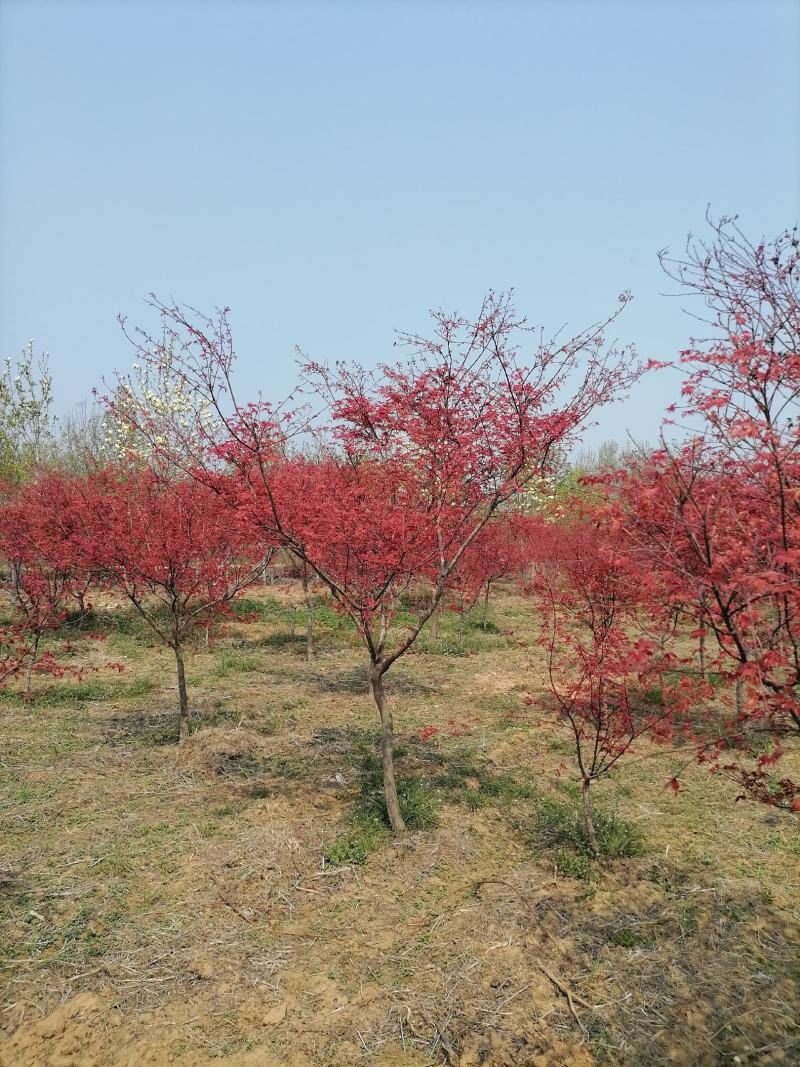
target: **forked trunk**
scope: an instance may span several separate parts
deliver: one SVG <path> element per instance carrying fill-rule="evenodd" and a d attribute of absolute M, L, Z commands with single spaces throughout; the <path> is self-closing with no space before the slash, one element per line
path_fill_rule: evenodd
<path fill-rule="evenodd" d="M 370 688 L 381 717 L 381 745 L 384 791 L 388 817 L 392 829 L 398 833 L 404 832 L 406 827 L 401 813 L 395 778 L 393 758 L 393 723 L 392 716 L 383 686 L 383 673 L 378 666 L 373 666 L 370 675 Z"/>
<path fill-rule="evenodd" d="M 583 813 L 583 822 L 585 831 L 593 857 L 597 859 L 600 855 L 599 848 L 592 816 L 590 798 L 590 779 L 584 778 L 582 785 Z"/>
<path fill-rule="evenodd" d="M 179 705 L 179 742 L 185 741 L 189 736 L 190 730 L 188 696 L 185 675 L 184 662 L 179 647 L 174 648 L 176 660 L 178 683 Z"/>

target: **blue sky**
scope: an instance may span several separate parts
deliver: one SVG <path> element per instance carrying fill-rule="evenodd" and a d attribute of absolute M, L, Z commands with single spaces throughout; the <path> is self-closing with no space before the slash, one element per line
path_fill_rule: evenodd
<path fill-rule="evenodd" d="M 519 309 L 549 330 L 587 325 L 613 308 L 621 289 L 635 293 L 617 331 L 648 357 L 669 357 L 693 329 L 657 265 L 659 247 L 680 248 L 688 230 L 703 231 L 706 203 L 717 213 L 738 213 L 746 233 L 771 235 L 800 218 L 800 4 L 772 2 L 484 3 L 211 3 L 0 1 L 0 355 L 17 355 L 29 338 L 50 353 L 60 411 L 68 408 L 133 359 L 115 317 L 148 323 L 143 297 L 151 290 L 206 309 L 230 304 L 239 357 L 240 392 L 280 398 L 295 380 L 295 344 L 317 359 L 353 358 L 370 364 L 391 356 L 394 329 L 423 330 L 429 306 L 473 312 L 486 289 L 514 287 Z M 632 434 L 652 440 L 675 382 L 652 377 L 625 404 L 605 413 L 589 439 Z"/>

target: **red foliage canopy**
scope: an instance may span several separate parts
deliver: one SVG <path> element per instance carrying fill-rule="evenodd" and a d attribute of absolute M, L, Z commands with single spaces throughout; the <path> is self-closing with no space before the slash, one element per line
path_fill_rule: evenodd
<path fill-rule="evenodd" d="M 50 651 L 41 656 L 39 648 L 43 635 L 57 627 L 73 607 L 87 608 L 85 597 L 92 579 L 90 567 L 84 553 L 76 550 L 75 536 L 79 526 L 79 497 L 74 480 L 57 473 L 51 473 L 16 490 L 0 509 L 0 554 L 7 562 L 7 571 L 2 587 L 16 615 L 14 624 L 4 629 L 0 654 L 0 681 L 27 669 L 29 687 L 32 672 L 62 674 L 65 670 Z"/>
<path fill-rule="evenodd" d="M 104 581 L 119 587 L 161 640 L 173 650 L 177 662 L 182 738 L 188 734 L 189 716 L 182 651 L 188 638 L 198 626 L 211 627 L 226 612 L 228 604 L 239 592 L 258 577 L 264 553 L 242 515 L 231 512 L 220 489 L 192 480 L 164 481 L 149 470 L 110 470 L 93 475 L 81 483 L 81 525 L 74 542 L 93 570 Z"/>

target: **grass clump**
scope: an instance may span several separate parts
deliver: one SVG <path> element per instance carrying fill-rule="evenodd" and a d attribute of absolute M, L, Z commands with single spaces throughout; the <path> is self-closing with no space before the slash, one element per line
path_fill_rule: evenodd
<path fill-rule="evenodd" d="M 518 782 L 512 775 L 506 774 L 493 775 L 481 769 L 475 773 L 478 780 L 477 786 L 465 785 L 459 797 L 471 811 L 476 811 L 492 803 L 508 808 L 516 801 L 533 799 L 536 794 L 534 789 L 530 784 Z"/>
<path fill-rule="evenodd" d="M 332 841 L 323 854 L 326 863 L 332 865 L 360 865 L 392 835 L 383 790 L 382 765 L 375 756 L 369 755 L 363 760 L 360 792 L 349 818 L 346 830 Z M 440 805 L 437 793 L 430 783 L 420 777 L 407 777 L 398 781 L 397 788 L 401 811 L 408 830 L 431 830 L 438 824 Z"/>
<path fill-rule="evenodd" d="M 439 802 L 435 792 L 425 780 L 418 778 L 409 778 L 399 782 L 398 793 L 401 811 L 408 828 L 412 830 L 431 830 L 438 824 L 439 814 Z M 385 802 L 381 794 L 380 801 L 381 814 L 388 819 L 385 813 Z"/>
<path fill-rule="evenodd" d="M 221 679 L 237 673 L 252 673 L 258 671 L 262 665 L 258 656 L 231 649 L 224 649 L 218 659 L 214 668 L 215 675 Z"/>
<path fill-rule="evenodd" d="M 143 641 L 146 644 L 155 644 L 157 641 L 148 622 L 132 607 L 120 607 L 113 609 L 95 609 L 92 616 L 93 631 L 106 637 L 128 637 Z M 170 620 L 169 608 L 161 604 L 151 604 L 149 615 L 161 625 L 168 627 Z"/>
<path fill-rule="evenodd" d="M 271 609 L 280 603 L 272 598 L 268 600 L 261 600 L 253 597 L 243 596 L 234 600 L 228 605 L 228 609 L 235 618 L 247 620 L 256 617 L 261 617 L 269 614 Z"/>
<path fill-rule="evenodd" d="M 437 752 L 441 768 L 433 779 L 437 787 L 449 794 L 449 798 L 458 803 L 464 803 L 471 810 L 476 811 L 490 803 L 509 808 L 515 801 L 535 799 L 536 793 L 534 786 L 527 782 L 518 780 L 514 775 L 495 770 L 491 764 L 479 759 L 473 748 L 465 747 L 450 756 Z"/>
<path fill-rule="evenodd" d="M 294 633 L 281 631 L 274 632 L 264 636 L 258 640 L 257 644 L 259 648 L 281 649 L 294 646 L 300 647 L 301 645 L 305 647 L 306 635 L 298 630 Z"/>
<path fill-rule="evenodd" d="M 480 776 L 479 792 L 486 798 L 510 805 L 515 800 L 531 799 L 535 798 L 535 789 L 527 783 L 517 781 L 512 775 L 504 773 L 493 775 L 483 771 Z"/>
<path fill-rule="evenodd" d="M 390 834 L 389 826 L 377 813 L 357 810 L 350 818 L 348 828 L 328 845 L 323 854 L 325 863 L 332 866 L 363 865 L 371 853 L 377 850 Z"/>
<path fill-rule="evenodd" d="M 641 932 L 631 927 L 623 927 L 613 929 L 607 934 L 607 939 L 610 944 L 620 947 L 632 949 L 646 944 L 647 940 Z"/>
<path fill-rule="evenodd" d="M 560 874 L 589 881 L 594 875 L 596 865 L 578 806 L 573 803 L 565 803 L 546 797 L 540 800 L 536 809 L 536 825 L 533 842 L 536 848 L 548 849 Z M 645 852 L 645 841 L 639 829 L 616 814 L 594 810 L 593 819 L 601 859 L 625 859 L 640 856 Z"/>
<path fill-rule="evenodd" d="M 439 814 L 439 804 L 436 792 L 429 782 L 417 776 L 401 778 L 397 784 L 398 797 L 404 821 L 410 830 L 428 830 L 437 826 Z M 356 808 L 365 815 L 377 817 L 388 827 L 389 823 L 383 787 L 383 774 L 381 762 L 374 755 L 367 755 L 362 764 L 362 777 L 360 794 Z M 396 758 L 402 758 L 403 748 L 397 748 Z"/>
<path fill-rule="evenodd" d="M 262 760 L 250 753 L 244 752 L 220 752 L 214 754 L 209 761 L 212 769 L 219 775 L 230 775 L 248 778 L 256 777 L 263 772 L 265 766 Z"/>

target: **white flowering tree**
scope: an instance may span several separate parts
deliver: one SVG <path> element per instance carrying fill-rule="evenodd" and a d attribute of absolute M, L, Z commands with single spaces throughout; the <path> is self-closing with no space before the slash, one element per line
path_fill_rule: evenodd
<path fill-rule="evenodd" d="M 15 484 L 24 481 L 30 472 L 47 458 L 54 439 L 54 420 L 52 414 L 53 389 L 47 352 L 36 360 L 31 339 L 26 346 L 19 361 L 7 356 L 0 370 L 0 481 Z"/>
<path fill-rule="evenodd" d="M 112 460 L 144 462 L 154 471 L 171 476 L 189 476 L 214 483 L 214 475 L 226 466 L 224 443 L 257 451 L 266 448 L 284 450 L 288 440 L 307 433 L 310 423 L 304 408 L 291 409 L 292 395 L 276 406 L 261 398 L 241 403 L 235 392 L 232 373 L 235 357 L 228 307 L 219 308 L 209 317 L 189 305 L 166 305 L 151 293 L 147 303 L 160 316 L 161 328 L 157 335 L 139 327 L 128 330 L 125 318 L 119 320 L 125 336 L 135 348 L 135 361 L 129 374 L 117 374 L 113 394 L 102 398 L 107 415 L 104 428 L 107 452 Z"/>
<path fill-rule="evenodd" d="M 119 373 L 112 395 L 104 398 L 105 414 L 102 424 L 105 453 L 111 461 L 145 463 L 168 477 L 173 475 L 195 456 L 204 455 L 215 438 L 219 420 L 209 397 L 188 384 L 175 357 L 175 350 L 170 338 L 166 337 L 146 350 L 137 345 L 142 361 L 133 363 L 130 373 Z"/>
<path fill-rule="evenodd" d="M 558 503 L 558 483 L 556 477 L 552 474 L 545 474 L 527 484 L 518 494 L 515 502 L 518 509 L 523 515 L 542 515 L 546 517 L 551 516 Z"/>
<path fill-rule="evenodd" d="M 547 519 L 556 519 L 562 516 L 562 496 L 560 488 L 568 468 L 568 459 L 564 450 L 553 450 L 550 455 L 544 468 L 528 481 L 515 497 L 514 505 L 522 514 L 541 516 Z"/>

